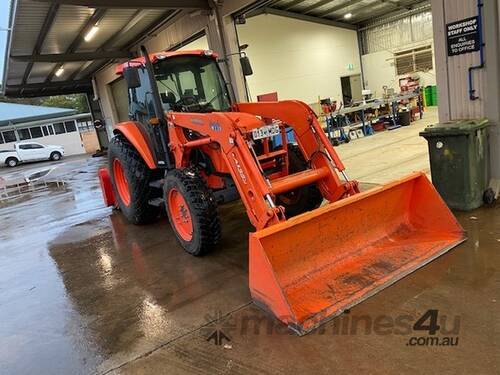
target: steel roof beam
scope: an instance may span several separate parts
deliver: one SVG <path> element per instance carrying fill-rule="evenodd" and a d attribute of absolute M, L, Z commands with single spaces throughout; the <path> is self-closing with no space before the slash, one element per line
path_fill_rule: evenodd
<path fill-rule="evenodd" d="M 115 42 L 117 41 L 127 33 L 139 23 L 148 15 L 148 11 L 137 10 L 127 22 L 124 27 L 123 27 L 101 45 L 95 52 L 100 52 L 104 51 L 108 48 L 112 48 Z M 78 69 L 73 72 L 67 80 L 73 80 L 83 71 L 88 69 L 96 66 L 96 62 L 94 61 L 86 66 L 84 64 Z"/>
<path fill-rule="evenodd" d="M 289 10 L 293 8 L 297 5 L 299 5 L 305 1 L 306 0 L 295 0 L 287 4 L 286 5 L 283 9 L 284 11 Z"/>
<path fill-rule="evenodd" d="M 407 12 L 393 12 L 388 15 L 383 15 L 383 17 L 377 19 L 377 17 L 370 17 L 373 21 L 360 27 L 359 31 L 363 31 L 372 28 L 377 27 L 388 22 L 392 22 L 421 13 L 426 12 L 431 10 L 431 4 L 426 4 L 422 6 L 419 2 L 419 7 Z"/>
<path fill-rule="evenodd" d="M 414 5 L 402 5 L 401 1 L 389 0 L 377 0 L 378 4 L 384 5 L 388 6 L 381 11 L 374 14 L 372 12 L 364 13 L 360 14 L 363 16 L 358 20 L 354 20 L 359 24 L 369 20 L 399 11 L 403 11 L 408 12 L 414 9 Z"/>
<path fill-rule="evenodd" d="M 35 55 L 39 54 L 44 42 L 47 35 L 50 30 L 59 8 L 59 4 L 52 4 L 48 11 L 43 24 L 38 35 L 38 37 L 33 50 L 32 54 Z M 28 78 L 31 73 L 33 66 L 33 62 L 29 62 L 25 70 L 22 80 L 22 84 L 26 84 Z"/>
<path fill-rule="evenodd" d="M 372 12 L 368 15 L 363 15 L 361 16 L 365 16 L 355 21 L 359 24 L 362 24 L 363 22 L 371 20 L 375 20 L 377 18 L 392 14 L 398 11 L 393 8 L 385 8 L 387 7 L 383 8 L 379 11 L 374 13 L 375 12 Z M 386 3 L 385 4 L 390 6 L 390 4 Z"/>
<path fill-rule="evenodd" d="M 70 87 L 91 86 L 91 81 L 87 79 L 83 80 L 56 82 L 45 83 L 47 82 L 38 83 L 13 85 L 8 85 L 7 88 L 9 90 L 36 90 L 49 89 L 61 87 Z"/>
<path fill-rule="evenodd" d="M 139 0 L 141 1 L 133 0 L 35 0 L 41 2 L 49 2 L 62 5 L 67 5 L 84 6 L 94 8 L 115 8 L 138 9 L 210 9 L 209 5 L 207 0 Z"/>
<path fill-rule="evenodd" d="M 412 5 L 406 5 L 402 4 L 400 0 L 377 0 L 382 3 L 386 3 L 391 5 L 397 9 L 400 10 L 408 10 L 408 11 L 412 10 Z"/>
<path fill-rule="evenodd" d="M 81 28 L 79 32 L 65 52 L 65 54 L 71 54 L 75 52 L 75 51 L 83 41 L 84 37 L 90 30 L 94 26 L 104 17 L 106 13 L 106 9 L 96 9 L 92 15 L 87 21 L 83 27 Z M 46 78 L 45 82 L 51 82 L 53 77 L 59 68 L 64 64 L 58 63 L 52 70 Z"/>
<path fill-rule="evenodd" d="M 274 15 L 291 18 L 299 20 L 331 26 L 353 30 L 357 30 L 357 26 L 352 24 L 341 22 L 335 21 L 330 19 L 315 17 L 317 16 L 311 16 L 299 13 L 286 11 L 274 8 L 265 8 L 256 12 L 252 12 L 251 15 L 247 15 L 248 18 L 262 14 L 269 14 Z"/>
<path fill-rule="evenodd" d="M 38 88 L 31 88 L 27 91 L 25 88 L 12 90 L 9 86 L 5 91 L 7 96 L 12 97 L 17 97 L 21 98 L 32 97 L 51 96 L 62 95 L 76 94 L 83 93 L 92 93 L 92 87 L 91 83 L 87 83 L 89 84 L 85 84 L 74 86 L 66 85 L 60 86 L 56 86 L 44 89 Z"/>
<path fill-rule="evenodd" d="M 350 0 L 348 1 L 343 3 L 335 6 L 327 10 L 320 14 L 317 15 L 320 17 L 324 17 L 339 10 L 349 7 L 361 2 L 362 0 Z"/>
<path fill-rule="evenodd" d="M 48 63 L 68 62 L 91 61 L 97 59 L 97 58 L 102 59 L 129 58 L 135 57 L 132 53 L 128 51 L 121 51 L 100 51 L 80 53 L 56 54 L 28 55 L 11 56 L 11 59 L 19 61 L 39 63 L 41 62 Z"/>
<path fill-rule="evenodd" d="M 301 13 L 307 14 L 327 4 L 332 2 L 332 0 L 323 0 L 321 1 L 301 10 Z"/>
<path fill-rule="evenodd" d="M 167 11 L 160 16 L 156 21 L 151 24 L 149 28 L 139 34 L 143 35 L 140 38 L 150 34 L 152 30 L 156 30 L 161 20 L 165 20 L 162 26 L 164 26 L 171 23 L 178 19 L 178 17 L 185 13 L 181 11 L 177 12 Z M 96 60 L 94 61 L 86 67 L 72 74 L 68 79 L 75 79 L 77 75 L 81 73 L 81 77 L 87 77 L 89 76 L 109 63 L 109 61 L 103 62 L 103 59 Z M 127 45 L 121 48 L 127 49 L 133 46 L 138 43 L 140 39 L 136 38 L 128 43 Z M 109 41 L 107 41 L 106 44 L 107 46 Z M 122 31 L 118 32 L 121 33 Z"/>

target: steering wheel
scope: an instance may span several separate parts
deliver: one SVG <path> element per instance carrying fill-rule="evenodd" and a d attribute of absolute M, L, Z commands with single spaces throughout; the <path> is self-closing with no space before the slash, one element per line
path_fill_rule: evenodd
<path fill-rule="evenodd" d="M 195 96 L 183 96 L 174 104 L 180 108 L 185 112 L 189 112 L 193 110 L 193 109 L 196 110 L 201 107 L 200 103 L 198 101 Z"/>
<path fill-rule="evenodd" d="M 177 102 L 176 104 L 184 105 L 189 106 L 194 104 L 198 104 L 198 102 L 195 96 L 181 96 L 181 97 Z"/>

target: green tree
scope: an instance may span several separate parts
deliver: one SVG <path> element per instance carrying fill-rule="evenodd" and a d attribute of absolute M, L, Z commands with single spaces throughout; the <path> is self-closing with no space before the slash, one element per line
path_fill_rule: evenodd
<path fill-rule="evenodd" d="M 85 96 L 82 94 L 75 94 L 73 95 L 68 95 L 54 96 L 42 98 L 41 103 L 42 106 L 53 107 L 65 108 L 69 108 L 74 109 L 78 111 L 78 113 L 85 113 L 89 112 L 89 110 Z"/>
<path fill-rule="evenodd" d="M 44 97 L 28 98 L 13 98 L 2 96 L 0 96 L 0 102 L 22 104 L 40 106 L 54 107 L 74 109 L 78 111 L 78 113 L 88 113 L 89 110 L 86 99 L 84 94 L 75 94 L 71 95 L 65 95 Z"/>

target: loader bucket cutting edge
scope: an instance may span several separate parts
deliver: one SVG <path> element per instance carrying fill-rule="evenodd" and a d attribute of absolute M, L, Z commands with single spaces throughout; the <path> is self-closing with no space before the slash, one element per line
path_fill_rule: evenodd
<path fill-rule="evenodd" d="M 300 335 L 304 334 L 392 284 L 446 252 L 466 239 L 464 231 L 432 185 L 423 173 L 415 173 L 401 180 L 350 197 L 250 234 L 249 243 L 249 281 L 252 298 L 258 305 L 271 312 L 279 319 Z"/>

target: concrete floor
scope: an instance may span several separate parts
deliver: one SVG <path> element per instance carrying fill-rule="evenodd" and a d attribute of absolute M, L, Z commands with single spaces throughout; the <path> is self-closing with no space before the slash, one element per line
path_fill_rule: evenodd
<path fill-rule="evenodd" d="M 105 160 L 76 158 L 60 164 L 56 176 L 65 180 L 63 186 L 50 185 L 46 188 L 0 204 L 0 374 L 146 373 L 190 374 L 241 373 L 245 374 L 334 373 L 466 373 L 491 374 L 500 372 L 500 218 L 498 206 L 456 215 L 468 233 L 469 240 L 433 262 L 308 335 L 298 338 L 253 305 L 247 287 L 247 233 L 252 229 L 240 203 L 222 207 L 223 243 L 213 254 L 202 258 L 190 257 L 178 246 L 166 220 L 140 228 L 126 223 L 119 213 L 104 207 L 95 173 Z M 351 175 L 367 183 L 382 183 L 417 169 L 428 169 L 425 141 L 415 136 L 424 125 L 422 121 L 407 128 L 379 134 L 338 147 Z M 438 310 L 440 330 L 435 336 L 442 340 L 445 336 L 460 340 L 456 346 L 411 345 L 412 337 L 426 336 L 426 331 L 412 331 L 412 324 L 427 311 Z M 0 176 L 9 177 L 43 168 L 43 164 L 32 164 L 18 170 L 0 169 Z M 206 339 L 211 336 L 218 338 L 222 346 Z"/>

